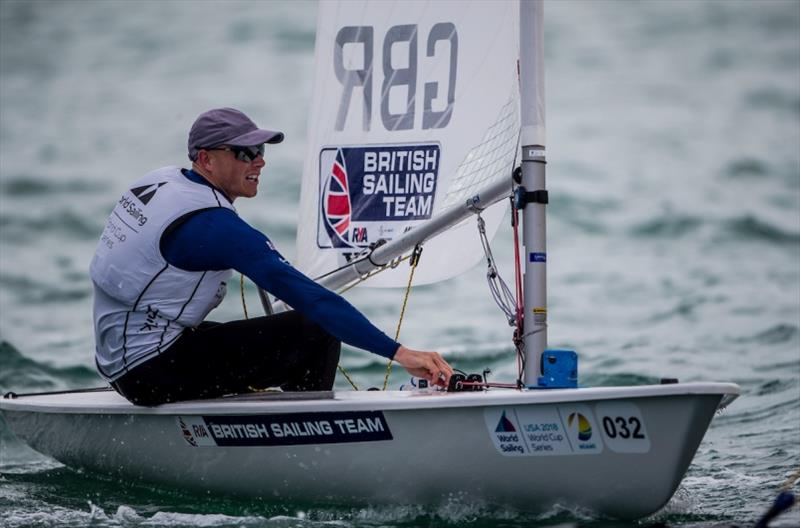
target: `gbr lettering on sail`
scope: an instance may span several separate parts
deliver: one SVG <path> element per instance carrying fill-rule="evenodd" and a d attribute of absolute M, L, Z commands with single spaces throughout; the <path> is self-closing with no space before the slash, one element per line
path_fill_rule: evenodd
<path fill-rule="evenodd" d="M 452 22 L 438 22 L 423 30 L 416 24 L 400 24 L 378 31 L 373 25 L 343 26 L 336 32 L 333 47 L 333 70 L 339 92 L 333 135 L 345 131 L 346 144 L 322 146 L 319 159 L 320 219 L 317 232 L 317 247 L 336 251 L 346 258 L 380 239 L 389 240 L 432 216 L 443 146 L 429 133 L 447 127 L 454 112 L 458 63 L 458 32 Z M 429 140 L 411 142 L 393 140 L 397 133 L 420 130 Z M 347 121 L 357 119 L 359 113 L 362 122 Z"/>
<path fill-rule="evenodd" d="M 334 68 L 336 76 L 343 88 L 335 125 L 337 131 L 343 130 L 354 91 L 361 90 L 363 95 L 362 127 L 364 131 L 370 131 L 375 90 L 373 75 L 375 68 L 374 57 L 379 54 L 382 76 L 377 94 L 380 101 L 380 122 L 387 131 L 414 129 L 419 66 L 418 45 L 418 27 L 415 23 L 390 27 L 379 45 L 376 41 L 374 28 L 370 26 L 347 26 L 340 29 L 337 35 L 334 50 Z M 455 26 L 448 21 L 434 24 L 425 38 L 425 57 L 438 60 L 437 53 L 447 53 L 444 46 L 436 46 L 441 43 L 449 43 L 448 82 L 446 89 L 446 104 L 443 109 L 435 110 L 433 104 L 440 96 L 440 82 L 433 80 L 423 82 L 423 98 L 422 129 L 443 128 L 449 123 L 455 99 L 458 49 L 458 36 Z M 398 112 L 391 112 L 389 102 L 394 89 L 406 89 L 405 110 Z M 393 61 L 393 53 L 404 45 L 407 52 L 406 67 L 397 67 Z M 345 63 L 345 52 L 348 48 L 361 51 L 361 56 L 352 58 L 352 63 L 361 63 L 361 68 L 348 68 Z"/>

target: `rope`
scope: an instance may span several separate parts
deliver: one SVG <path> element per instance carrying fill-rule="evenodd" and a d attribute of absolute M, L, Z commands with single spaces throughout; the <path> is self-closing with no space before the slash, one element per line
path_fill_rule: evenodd
<path fill-rule="evenodd" d="M 519 238 L 519 226 L 518 213 L 512 200 L 511 208 L 515 255 L 515 293 L 510 289 L 498 272 L 485 227 L 485 222 L 478 212 L 477 217 L 477 225 L 479 233 L 479 238 L 486 257 L 487 267 L 486 278 L 491 295 L 496 304 L 505 316 L 509 325 L 515 328 L 513 339 L 517 355 L 518 377 L 518 382 L 520 386 L 525 367 L 524 348 L 524 315 L 522 277 Z"/>
<path fill-rule="evenodd" d="M 410 262 L 411 268 L 407 285 L 399 318 L 395 336 L 395 342 L 399 339 L 400 332 L 408 300 L 410 293 L 414 275 L 417 266 L 422 252 L 422 245 L 417 245 L 410 256 L 411 260 Z M 390 359 L 388 363 L 384 379 L 382 390 L 387 390 L 388 383 L 392 368 L 393 360 Z"/>
<path fill-rule="evenodd" d="M 487 265 L 486 277 L 491 295 L 496 304 L 504 314 L 510 326 L 514 326 L 515 322 L 517 318 L 516 303 L 513 293 L 499 274 L 486 232 L 485 227 L 485 222 L 479 213 L 477 216 L 477 225 L 479 233 L 479 238 L 486 257 Z"/>
<path fill-rule="evenodd" d="M 245 319 L 249 319 L 246 303 L 245 297 L 244 286 L 244 275 L 240 273 L 240 290 L 241 298 L 244 314 Z"/>
<path fill-rule="evenodd" d="M 402 306 L 395 337 L 395 342 L 399 337 L 400 331 L 406 307 L 415 270 L 417 266 L 422 251 L 422 247 L 417 245 L 411 254 L 400 258 L 387 265 L 367 273 L 343 288 L 337 293 L 342 294 L 375 275 L 387 269 L 391 269 L 396 268 L 399 263 L 411 258 L 411 271 Z M 240 273 L 240 293 L 245 319 L 249 319 L 246 303 L 244 288 L 244 275 Z M 339 363 L 337 367 L 354 390 L 358 391 L 359 389 L 347 371 Z M 392 366 L 392 359 L 388 363 L 384 381 L 383 390 L 386 390 Z M 353 261 L 344 266 L 340 269 L 352 265 Z M 359 260 L 364 260 L 369 257 L 365 257 Z M 322 276 L 323 277 L 331 273 L 331 272 Z"/>
<path fill-rule="evenodd" d="M 345 378 L 349 383 L 354 390 L 358 391 L 359 389 L 355 383 L 351 378 L 348 373 L 341 365 L 342 364 L 338 364 L 337 367 L 339 371 L 343 374 Z"/>
<path fill-rule="evenodd" d="M 369 272 L 338 291 L 339 294 L 342 294 L 373 276 L 386 270 L 396 268 L 400 263 L 413 257 L 417 251 L 415 247 L 414 252 L 398 259 L 390 264 Z M 345 368 L 338 364 L 337 368 L 343 375 L 353 389 L 358 391 L 359 389 Z M 384 390 L 388 382 L 388 378 L 391 367 L 391 360 L 390 360 L 384 382 Z M 408 289 L 403 305 L 403 311 L 405 310 L 408 294 Z M 400 323 L 399 322 L 397 332 L 399 336 Z M 414 268 L 412 267 L 411 277 L 413 277 L 413 272 Z M 403 316 L 401 311 L 400 322 Z M 409 279 L 409 286 L 410 288 L 411 279 Z M 347 265 L 352 265 L 352 262 Z M 421 247 L 419 246 L 421 254 Z"/>
<path fill-rule="evenodd" d="M 371 271 L 360 277 L 338 291 L 337 293 L 342 294 L 370 278 L 388 269 L 394 269 L 402 262 L 411 258 L 412 254 L 409 254 L 381 267 Z"/>
<path fill-rule="evenodd" d="M 521 389 L 523 385 L 522 381 L 526 365 L 524 338 L 524 297 L 519 236 L 519 217 L 517 208 L 512 197 L 511 206 L 514 246 L 515 270 L 516 310 L 516 327 L 513 340 L 517 353 L 518 377 L 517 382 Z"/>

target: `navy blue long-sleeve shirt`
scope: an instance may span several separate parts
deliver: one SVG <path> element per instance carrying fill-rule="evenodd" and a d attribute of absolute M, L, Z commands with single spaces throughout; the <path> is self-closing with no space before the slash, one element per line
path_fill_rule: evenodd
<path fill-rule="evenodd" d="M 225 208 L 216 208 L 197 212 L 162 238 L 161 245 L 162 254 L 169 264 L 190 271 L 234 269 L 244 274 L 258 285 L 321 326 L 340 341 L 391 359 L 400 345 L 373 325 L 345 299 L 321 286 L 297 270 L 284 259 L 265 235 L 250 226 L 233 211 Z M 208 181 L 193 171 L 183 169 L 183 174 L 192 181 L 213 187 Z"/>

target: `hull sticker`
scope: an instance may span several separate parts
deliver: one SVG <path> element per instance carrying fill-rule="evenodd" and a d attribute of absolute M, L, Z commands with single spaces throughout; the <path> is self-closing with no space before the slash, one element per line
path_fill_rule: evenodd
<path fill-rule="evenodd" d="M 231 447 L 301 445 L 316 444 L 366 442 L 392 440 L 393 436 L 381 411 L 366 411 L 364 412 L 302 413 L 262 415 L 222 416 L 177 416 L 176 422 L 181 435 L 190 446 Z"/>
<path fill-rule="evenodd" d="M 646 453 L 650 451 L 651 447 L 650 437 L 640 410 L 635 404 L 628 402 L 603 402 L 596 405 L 596 415 L 601 425 L 601 429 L 605 444 L 613 451 L 619 453 Z"/>
<path fill-rule="evenodd" d="M 567 436 L 571 444 L 574 454 L 598 454 L 603 452 L 603 444 L 597 421 L 588 406 L 584 404 L 570 404 L 568 405 L 559 405 L 559 412 L 565 425 Z"/>
<path fill-rule="evenodd" d="M 566 456 L 598 454 L 603 452 L 603 442 L 594 415 L 586 405 L 574 404 L 561 406 L 511 407 L 488 409 L 484 410 L 484 418 L 490 438 L 496 449 L 502 456 Z"/>

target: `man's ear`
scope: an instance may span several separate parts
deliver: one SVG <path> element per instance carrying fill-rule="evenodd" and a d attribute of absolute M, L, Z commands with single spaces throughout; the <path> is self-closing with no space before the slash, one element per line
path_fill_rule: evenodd
<path fill-rule="evenodd" d="M 213 158 L 209 155 L 208 151 L 200 150 L 195 161 L 194 162 L 198 167 L 204 171 L 210 170 L 213 164 Z"/>

